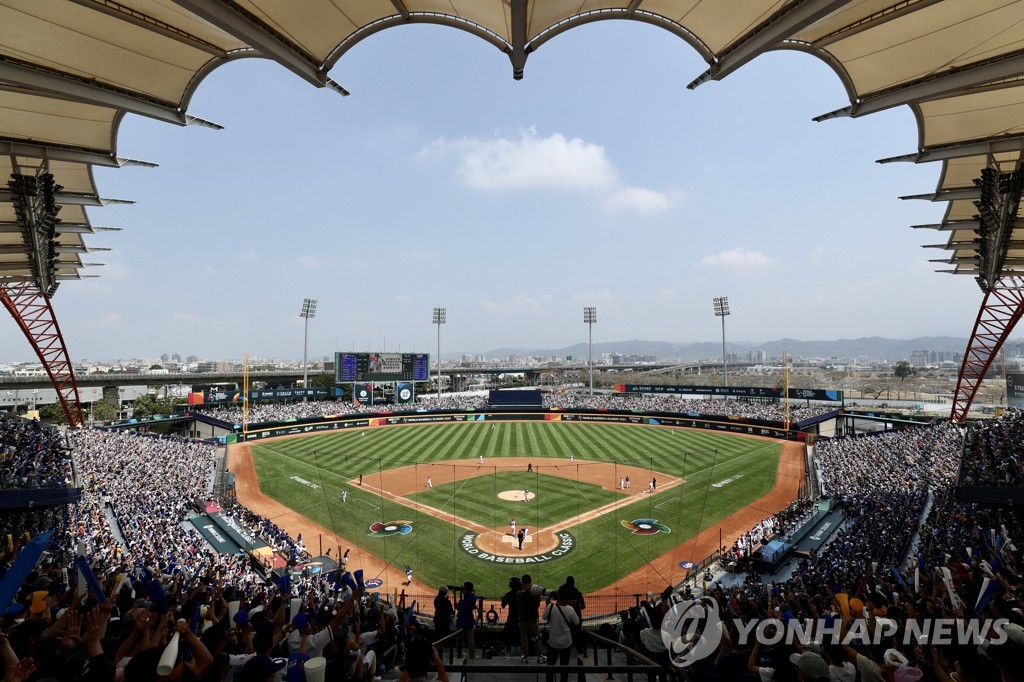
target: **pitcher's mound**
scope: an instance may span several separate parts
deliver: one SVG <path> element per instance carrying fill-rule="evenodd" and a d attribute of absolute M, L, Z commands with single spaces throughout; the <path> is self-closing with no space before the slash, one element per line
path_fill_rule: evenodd
<path fill-rule="evenodd" d="M 509 501 L 523 501 L 524 497 L 525 491 L 521 490 L 508 490 L 498 493 L 499 499 Z M 529 492 L 526 501 L 531 501 L 535 499 L 537 493 Z"/>

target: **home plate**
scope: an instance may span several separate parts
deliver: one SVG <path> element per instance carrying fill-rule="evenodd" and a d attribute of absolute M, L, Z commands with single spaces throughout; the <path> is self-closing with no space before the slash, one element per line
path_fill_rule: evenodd
<path fill-rule="evenodd" d="M 498 494 L 499 499 L 509 501 L 523 501 L 526 491 L 522 490 L 506 490 L 499 493 Z M 537 494 L 529 491 L 527 501 L 533 501 Z"/>
<path fill-rule="evenodd" d="M 518 545 L 518 539 L 512 536 L 507 534 L 503 534 L 501 538 L 501 542 L 514 545 Z M 533 539 L 533 535 L 526 535 L 524 538 L 524 544 L 532 543 Z"/>

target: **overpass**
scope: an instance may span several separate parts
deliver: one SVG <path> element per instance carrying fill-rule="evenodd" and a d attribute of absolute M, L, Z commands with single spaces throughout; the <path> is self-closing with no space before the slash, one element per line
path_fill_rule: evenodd
<path fill-rule="evenodd" d="M 75 378 L 78 387 L 111 389 L 126 386 L 206 385 L 210 384 L 233 383 L 241 385 L 243 378 L 242 370 L 193 373 L 180 372 L 174 373 L 76 373 Z M 539 383 L 542 374 L 562 374 L 587 371 L 587 365 L 556 365 L 552 366 L 496 366 L 482 367 L 468 366 L 442 367 L 441 374 L 453 378 L 474 375 L 522 374 L 534 384 Z M 594 365 L 595 373 L 632 372 L 633 376 L 677 372 L 688 374 L 706 373 L 713 374 L 721 372 L 722 363 L 704 362 L 683 364 L 663 362 L 650 364 Z M 0 375 L 0 390 L 37 390 L 52 389 L 52 384 L 45 375 L 35 376 Z M 261 382 L 292 386 L 301 383 L 303 373 L 301 368 L 292 370 L 249 371 L 249 383 Z M 751 363 L 729 363 L 729 370 L 751 367 Z M 436 377 L 436 371 L 430 371 L 430 378 Z M 310 373 L 321 371 L 310 368 Z"/>

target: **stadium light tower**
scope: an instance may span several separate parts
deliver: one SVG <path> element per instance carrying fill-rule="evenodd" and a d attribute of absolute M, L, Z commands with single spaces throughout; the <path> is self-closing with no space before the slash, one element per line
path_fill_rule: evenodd
<path fill-rule="evenodd" d="M 592 325 L 597 322 L 597 307 L 584 307 L 584 323 L 588 325 L 588 353 L 589 375 L 589 394 L 593 396 L 593 367 L 592 344 Z"/>
<path fill-rule="evenodd" d="M 722 325 L 723 370 L 724 387 L 728 387 L 727 363 L 726 350 L 725 323 L 725 317 L 730 314 L 728 299 L 725 295 L 721 297 L 714 297 L 713 301 L 715 316 L 721 317 Z"/>
<path fill-rule="evenodd" d="M 307 360 L 308 352 L 308 327 L 309 319 L 314 318 L 318 301 L 315 299 L 304 299 L 300 313 L 300 317 L 304 318 L 304 344 L 303 367 L 303 386 L 304 392 L 308 387 L 308 364 Z"/>
<path fill-rule="evenodd" d="M 441 347 L 440 343 L 441 337 L 441 325 L 446 323 L 446 307 L 434 307 L 433 312 L 432 323 L 437 325 L 437 391 L 438 399 L 440 398 L 442 389 L 441 378 Z"/>

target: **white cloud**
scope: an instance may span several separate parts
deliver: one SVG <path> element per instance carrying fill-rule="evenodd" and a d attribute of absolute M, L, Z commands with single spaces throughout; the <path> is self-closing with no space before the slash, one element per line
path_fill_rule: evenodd
<path fill-rule="evenodd" d="M 490 139 L 464 138 L 454 141 L 439 140 L 423 150 L 422 156 L 453 150 L 461 156 L 455 173 L 467 186 L 489 190 L 508 190 L 538 188 L 558 188 L 584 190 L 606 188 L 616 183 L 617 173 L 606 156 L 604 147 L 578 138 L 570 139 L 559 133 L 554 133 L 547 137 L 541 137 L 534 128 L 521 131 L 518 138 L 495 137 Z"/>
<path fill-rule="evenodd" d="M 676 205 L 678 196 L 676 193 L 668 193 L 645 188 L 627 186 L 613 191 L 604 202 L 605 211 L 614 212 L 634 211 L 641 214 L 650 214 L 663 213 Z"/>
<path fill-rule="evenodd" d="M 323 262 L 321 259 L 314 256 L 301 256 L 297 258 L 297 262 L 301 267 L 312 268 L 317 268 L 322 266 Z"/>
<path fill-rule="evenodd" d="M 418 155 L 422 158 L 444 158 L 451 154 L 458 157 L 454 172 L 465 186 L 490 191 L 509 191 L 539 189 L 553 189 L 603 193 L 608 196 L 604 203 L 605 210 L 616 212 L 630 211 L 642 214 L 652 214 L 665 212 L 677 203 L 680 194 L 625 185 L 602 145 L 557 133 L 543 137 L 533 128 L 521 130 L 518 137 L 462 138 L 455 140 L 440 139 L 421 149 Z"/>
<path fill-rule="evenodd" d="M 698 267 L 706 269 L 714 269 L 727 270 L 739 273 L 744 272 L 764 271 L 775 267 L 776 261 L 762 252 L 754 250 L 746 250 L 742 246 L 734 249 L 721 252 L 703 257 L 698 263 Z"/>
<path fill-rule="evenodd" d="M 198 323 L 202 321 L 201 317 L 191 313 L 185 313 L 183 312 L 174 314 L 172 318 L 177 321 L 191 323 Z"/>
<path fill-rule="evenodd" d="M 394 301 L 399 304 L 410 304 L 415 300 L 411 296 L 403 295 L 395 295 Z"/>
<path fill-rule="evenodd" d="M 508 315 L 547 315 L 549 311 L 549 305 L 553 297 L 548 294 L 542 294 L 536 297 L 530 297 L 520 292 L 507 301 L 501 302 L 488 299 L 481 299 L 480 306 L 484 311 Z"/>
<path fill-rule="evenodd" d="M 677 298 L 677 294 L 675 290 L 666 288 L 659 291 L 656 296 L 659 299 L 663 301 L 672 301 Z"/>

